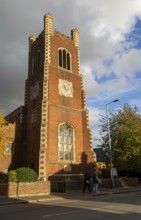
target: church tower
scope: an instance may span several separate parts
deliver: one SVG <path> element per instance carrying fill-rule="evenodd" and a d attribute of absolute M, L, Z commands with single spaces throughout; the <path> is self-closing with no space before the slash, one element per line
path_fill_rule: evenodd
<path fill-rule="evenodd" d="M 89 167 L 94 165 L 95 161 L 95 155 L 92 146 L 92 135 L 89 126 L 88 110 L 86 108 L 86 99 L 83 84 L 83 78 L 80 72 L 79 34 L 78 29 L 71 30 L 71 37 L 64 35 L 53 28 L 52 23 L 52 15 L 47 13 L 44 17 L 44 29 L 38 37 L 34 35 L 30 35 L 29 40 L 29 52 L 28 73 L 28 77 L 25 84 L 25 100 L 26 122 L 26 152 L 25 159 L 26 165 L 32 167 L 38 172 L 40 179 L 47 180 L 51 178 L 70 176 L 76 176 L 88 171 Z"/>

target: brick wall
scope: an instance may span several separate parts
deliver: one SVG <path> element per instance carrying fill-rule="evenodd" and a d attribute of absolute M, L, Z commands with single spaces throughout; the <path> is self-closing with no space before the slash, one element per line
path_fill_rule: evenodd
<path fill-rule="evenodd" d="M 20 196 L 37 195 L 45 195 L 50 194 L 50 182 L 36 182 L 34 183 L 14 183 L 4 184 L 0 184 L 0 195 L 9 196 L 9 197 L 12 196 Z"/>
<path fill-rule="evenodd" d="M 4 146 L 0 148 L 0 172 L 3 172 L 8 169 L 11 163 L 12 159 L 12 154 L 8 153 L 10 154 L 6 153 L 6 144 L 9 143 L 14 143 L 15 135 L 15 124 L 9 124 L 8 125 L 4 125 L 2 128 L 1 126 L 1 130 L 3 130 L 5 136 L 4 139 L 5 137 L 4 142 Z"/>
<path fill-rule="evenodd" d="M 47 195 L 51 193 L 52 192 L 61 192 L 78 191 L 82 191 L 83 187 L 83 180 L 73 180 L 69 181 L 66 180 L 62 181 L 54 181 L 50 182 L 50 181 L 45 182 L 27 183 L 17 183 L 19 184 L 14 183 L 4 184 L 0 184 L 0 196 L 7 196 L 11 197 L 18 196 L 39 195 Z M 116 180 L 115 181 L 115 187 L 127 187 L 131 186 L 135 187 L 139 186 L 139 183 L 137 178 L 120 178 Z M 100 181 L 99 188 L 102 189 L 111 188 L 111 180 L 109 179 L 101 179 Z"/>
<path fill-rule="evenodd" d="M 120 177 L 122 178 L 115 179 L 115 187 L 124 187 L 133 186 L 137 186 L 139 185 L 138 178 L 132 178 Z M 101 179 L 100 182 L 99 187 L 102 188 L 110 188 L 111 186 L 111 179 Z"/>
<path fill-rule="evenodd" d="M 66 180 L 62 181 L 55 181 L 51 182 L 51 191 L 54 192 L 60 192 L 77 191 L 82 191 L 83 187 L 83 180 L 73 180 L 69 181 Z M 115 187 L 135 187 L 139 186 L 138 178 L 120 178 L 115 180 Z M 99 188 L 102 189 L 106 189 L 104 190 L 111 188 L 111 179 L 100 179 Z M 92 187 L 93 183 L 92 185 L 91 183 L 91 189 Z"/>

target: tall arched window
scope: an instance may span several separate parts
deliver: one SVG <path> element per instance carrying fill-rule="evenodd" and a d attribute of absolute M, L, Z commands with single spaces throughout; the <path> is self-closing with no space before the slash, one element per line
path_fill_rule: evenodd
<path fill-rule="evenodd" d="M 41 63 L 41 52 L 38 50 L 34 56 L 32 58 L 32 75 L 36 74 L 40 69 Z"/>
<path fill-rule="evenodd" d="M 59 59 L 59 66 L 63 68 L 65 68 L 69 70 L 70 70 L 71 66 L 71 62 L 70 64 L 71 60 L 71 57 L 69 52 L 65 49 L 61 48 L 61 50 L 60 48 L 58 53 Z"/>
<path fill-rule="evenodd" d="M 66 160 L 64 161 L 68 160 L 69 161 L 74 159 L 73 145 L 74 141 L 74 130 L 72 126 L 66 123 L 59 125 L 58 132 L 58 156 L 59 160 Z"/>

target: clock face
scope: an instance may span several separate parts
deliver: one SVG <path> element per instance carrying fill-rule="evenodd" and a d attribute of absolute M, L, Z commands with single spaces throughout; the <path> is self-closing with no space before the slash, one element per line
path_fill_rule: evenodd
<path fill-rule="evenodd" d="M 73 92 L 72 83 L 66 80 L 59 79 L 59 94 L 67 97 L 73 97 Z"/>

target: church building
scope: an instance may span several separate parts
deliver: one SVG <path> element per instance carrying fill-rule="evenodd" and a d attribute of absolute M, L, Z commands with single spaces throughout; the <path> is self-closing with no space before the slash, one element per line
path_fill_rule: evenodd
<path fill-rule="evenodd" d="M 25 103 L 17 111 L 15 115 L 15 111 L 9 114 L 6 118 L 8 122 L 12 122 L 20 118 L 18 122 L 22 128 L 15 138 L 18 144 L 15 143 L 15 149 L 13 157 L 13 167 L 18 167 L 25 166 L 33 168 L 38 174 L 41 180 L 57 179 L 80 176 L 82 174 L 93 169 L 96 161 L 95 154 L 93 150 L 92 139 L 92 134 L 89 125 L 89 112 L 86 106 L 86 97 L 83 85 L 83 77 L 80 71 L 80 59 L 79 36 L 78 29 L 71 29 L 71 36 L 67 36 L 53 28 L 53 19 L 51 14 L 45 14 L 44 19 L 44 29 L 38 36 L 32 35 L 29 36 L 29 48 L 28 75 L 25 84 Z"/>

